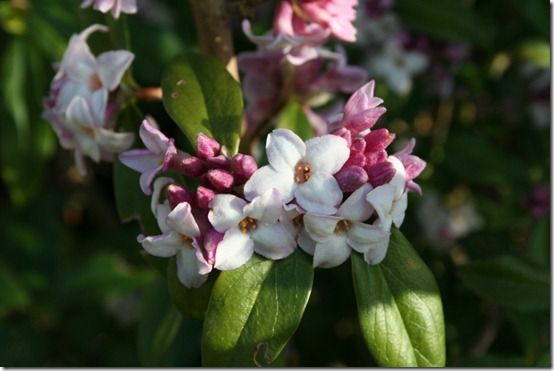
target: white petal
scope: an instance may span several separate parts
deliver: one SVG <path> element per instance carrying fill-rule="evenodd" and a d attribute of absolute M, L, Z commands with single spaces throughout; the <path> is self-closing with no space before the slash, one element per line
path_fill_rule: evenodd
<path fill-rule="evenodd" d="M 254 242 L 248 234 L 243 233 L 237 228 L 231 228 L 226 232 L 222 241 L 218 245 L 216 252 L 214 267 L 220 270 L 230 270 L 238 268 L 248 261 L 252 255 L 254 250 Z"/>
<path fill-rule="evenodd" d="M 152 117 L 148 117 L 142 121 L 139 131 L 139 135 L 145 146 L 152 152 L 159 155 L 163 156 L 167 150 L 169 145 L 169 140 L 158 128 L 156 123 Z"/>
<path fill-rule="evenodd" d="M 254 246 L 254 251 L 259 254 L 269 259 L 276 260 L 284 258 L 290 255 L 296 249 L 295 231 L 291 224 L 283 223 L 265 224 L 267 223 L 259 223 L 256 229 L 251 232 L 251 237 L 255 243 Z"/>
<path fill-rule="evenodd" d="M 409 193 L 405 192 L 404 193 L 400 198 L 400 199 L 395 202 L 391 211 L 391 215 L 392 219 L 393 222 L 396 227 L 400 227 L 402 224 L 405 216 L 405 212 L 407 208 L 408 200 L 408 194 Z"/>
<path fill-rule="evenodd" d="M 368 251 L 364 253 L 364 259 L 368 264 L 373 265 L 378 264 L 382 262 L 386 256 L 389 244 L 390 237 L 387 234 L 387 237 L 375 244 L 371 246 L 371 247 Z"/>
<path fill-rule="evenodd" d="M 96 140 L 101 149 L 105 150 L 112 153 L 119 153 L 126 150 L 130 148 L 134 140 L 134 133 L 126 132 L 120 133 L 105 129 L 101 128 L 97 131 Z"/>
<path fill-rule="evenodd" d="M 275 170 L 282 171 L 292 170 L 305 153 L 306 147 L 303 141 L 293 131 L 286 129 L 277 129 L 268 135 L 266 145 L 266 151 L 269 163 Z"/>
<path fill-rule="evenodd" d="M 231 228 L 236 227 L 241 220 L 244 219 L 243 209 L 247 202 L 236 196 L 228 194 L 220 194 L 215 196 L 210 206 L 210 211 L 208 215 L 208 219 L 212 225 L 218 232 L 223 233 Z"/>
<path fill-rule="evenodd" d="M 338 266 L 348 259 L 352 250 L 347 244 L 344 235 L 336 235 L 322 243 L 317 243 L 314 254 L 313 263 L 314 267 L 328 268 Z"/>
<path fill-rule="evenodd" d="M 355 250 L 362 253 L 367 251 L 374 246 L 378 245 L 383 242 L 384 239 L 388 240 L 390 233 L 376 226 L 362 223 L 353 223 L 347 234 L 347 243 Z"/>
<path fill-rule="evenodd" d="M 178 233 L 170 232 L 165 234 L 154 236 L 147 236 L 139 235 L 137 239 L 139 243 L 141 243 L 146 252 L 147 252 L 151 255 L 159 257 L 170 257 L 174 255 L 181 249 L 182 245 L 182 241 Z"/>
<path fill-rule="evenodd" d="M 302 248 L 302 250 L 309 254 L 313 256 L 315 251 L 316 242 L 312 239 L 307 231 L 303 228 L 304 229 L 301 229 L 298 235 L 297 240 L 298 245 Z"/>
<path fill-rule="evenodd" d="M 156 218 L 159 227 L 162 233 L 166 234 L 174 231 L 167 225 L 166 221 L 167 217 L 171 211 L 171 209 L 168 203 L 167 202 L 163 204 L 158 204 L 155 206 L 155 210 L 154 215 Z"/>
<path fill-rule="evenodd" d="M 78 81 L 84 85 L 88 85 L 90 77 L 96 72 L 96 61 L 87 44 L 81 35 L 73 35 L 65 52 L 60 67 L 60 71 L 64 71 L 70 79 Z"/>
<path fill-rule="evenodd" d="M 95 128 L 94 119 L 90 110 L 90 108 L 87 102 L 84 98 L 80 97 L 75 97 L 71 102 L 68 107 L 66 113 L 66 121 L 69 127 L 74 131 L 76 131 L 80 128 Z M 82 136 L 82 133 L 78 132 L 76 133 Z"/>
<path fill-rule="evenodd" d="M 328 238 L 332 237 L 335 233 L 335 229 L 337 224 L 340 220 L 340 218 L 333 216 L 322 216 L 310 214 L 306 214 L 303 218 L 303 221 L 305 229 L 312 239 L 318 242 L 326 241 Z"/>
<path fill-rule="evenodd" d="M 367 195 L 372 188 L 372 186 L 368 184 L 365 184 L 349 196 L 338 209 L 337 215 L 342 217 L 350 221 L 356 221 L 361 222 L 367 220 L 372 215 L 374 211 L 370 204 L 366 200 Z"/>
<path fill-rule="evenodd" d="M 193 215 L 192 216 L 191 207 L 187 202 L 180 202 L 169 214 L 166 220 L 166 224 L 181 234 L 185 236 L 192 237 L 198 237 L 200 234 L 200 230 Z"/>
<path fill-rule="evenodd" d="M 264 194 L 253 199 L 251 203 L 245 206 L 243 210 L 244 215 L 267 223 L 275 223 L 283 213 L 283 203 L 279 192 L 274 187 L 272 189 L 264 193 Z"/>
<path fill-rule="evenodd" d="M 176 255 L 177 272 L 177 276 L 179 280 L 185 287 L 192 288 L 198 288 L 207 280 L 208 276 L 207 274 L 203 275 L 199 273 L 198 259 L 197 261 L 195 250 L 190 246 L 179 250 Z"/>
<path fill-rule="evenodd" d="M 397 199 L 404 193 L 406 181 L 406 174 L 405 169 L 401 161 L 397 157 L 393 156 L 389 156 L 387 160 L 392 163 L 396 171 L 395 174 L 388 184 L 390 184 L 395 190 L 394 194 L 394 198 Z"/>
<path fill-rule="evenodd" d="M 244 195 L 247 200 L 252 200 L 256 197 L 261 195 L 273 188 L 277 189 L 281 195 L 283 203 L 288 203 L 293 199 L 295 186 L 294 177 L 294 173 L 290 170 L 278 172 L 270 166 L 263 166 L 254 173 L 244 186 Z"/>
<path fill-rule="evenodd" d="M 344 138 L 331 134 L 313 138 L 306 142 L 306 154 L 304 159 L 309 162 L 312 172 L 330 175 L 334 174 L 340 170 L 349 157 L 350 151 L 347 143 Z"/>
<path fill-rule="evenodd" d="M 380 220 L 384 223 L 390 218 L 390 214 L 392 209 L 394 200 L 395 188 L 389 184 L 385 184 L 375 188 L 368 193 L 366 199 L 369 203 L 375 210 Z"/>
<path fill-rule="evenodd" d="M 165 186 L 174 182 L 173 178 L 165 177 L 160 177 L 154 181 L 153 187 L 153 191 L 151 199 L 151 210 L 154 215 L 157 215 L 158 211 L 158 205 L 162 203 L 160 203 L 160 197 L 161 193 Z M 165 219 L 169 213 L 169 210 L 164 217 L 164 226 L 165 224 Z"/>
<path fill-rule="evenodd" d="M 87 101 L 88 103 L 93 120 L 93 124 L 97 127 L 103 127 L 105 123 L 106 108 L 108 99 L 108 95 L 106 91 L 102 89 L 96 91 L 90 95 L 90 99 Z"/>
<path fill-rule="evenodd" d="M 99 75 L 104 87 L 109 91 L 113 91 L 120 83 L 123 75 L 133 60 L 134 58 L 133 53 L 123 50 L 119 50 L 117 51 L 111 51 L 100 54 L 97 58 L 98 70 Z"/>
<path fill-rule="evenodd" d="M 295 195 L 297 203 L 308 212 L 323 215 L 330 215 L 336 213 L 338 204 L 342 201 L 343 194 L 335 178 L 331 175 L 313 174 L 306 183 L 300 184 L 296 187 Z"/>
<path fill-rule="evenodd" d="M 92 138 L 86 135 L 78 135 L 75 137 L 77 144 L 77 146 L 81 152 L 89 157 L 96 162 L 99 162 L 101 157 L 100 154 L 100 149 L 97 142 Z"/>

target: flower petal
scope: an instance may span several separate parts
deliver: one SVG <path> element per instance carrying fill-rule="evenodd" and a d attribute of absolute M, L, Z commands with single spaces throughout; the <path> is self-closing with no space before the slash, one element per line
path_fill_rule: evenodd
<path fill-rule="evenodd" d="M 303 221 L 305 229 L 311 238 L 318 242 L 322 242 L 326 240 L 335 234 L 335 229 L 337 224 L 340 220 L 340 218 L 333 216 L 322 216 L 310 214 L 306 214 L 303 218 Z"/>
<path fill-rule="evenodd" d="M 148 116 L 142 121 L 139 131 L 140 137 L 144 144 L 152 153 L 157 154 L 163 156 L 167 150 L 170 145 L 170 139 L 165 136 L 159 129 L 155 121 L 152 117 Z"/>
<path fill-rule="evenodd" d="M 306 210 L 311 213 L 325 215 L 330 215 L 336 213 L 337 209 L 337 205 L 341 202 L 343 195 L 339 185 L 335 178 L 330 175 L 317 174 L 313 174 L 306 183 L 300 184 L 296 187 L 295 195 L 297 203 Z"/>
<path fill-rule="evenodd" d="M 149 254 L 154 256 L 161 257 L 170 257 L 175 255 L 182 247 L 182 241 L 178 233 L 174 232 L 170 232 L 155 236 L 147 236 L 139 235 L 137 240 Z"/>
<path fill-rule="evenodd" d="M 393 222 L 396 227 L 400 227 L 402 224 L 405 216 L 405 212 L 407 208 L 408 200 L 407 192 L 403 192 L 405 193 L 395 202 L 391 211 L 391 215 L 392 219 Z"/>
<path fill-rule="evenodd" d="M 352 221 L 361 222 L 367 220 L 372 215 L 374 211 L 372 207 L 366 201 L 367 194 L 371 191 L 372 187 L 368 184 L 365 184 L 350 195 L 343 203 L 338 210 L 337 215 L 342 217 L 347 220 Z"/>
<path fill-rule="evenodd" d="M 347 234 L 347 243 L 355 250 L 361 253 L 367 252 L 371 248 L 381 243 L 384 239 L 388 239 L 390 235 L 389 231 L 385 231 L 377 226 L 361 223 L 353 223 Z"/>
<path fill-rule="evenodd" d="M 380 263 L 385 259 L 388 248 L 390 239 L 389 234 L 388 236 L 377 243 L 371 246 L 371 247 L 368 251 L 364 253 L 364 259 L 367 263 L 371 265 L 375 265 Z"/>
<path fill-rule="evenodd" d="M 174 183 L 174 179 L 167 177 L 160 177 L 154 181 L 153 188 L 153 193 L 151 199 L 151 210 L 154 215 L 158 215 L 158 207 L 161 203 L 160 202 L 160 196 L 163 189 L 169 184 Z M 164 217 L 163 222 L 165 226 L 165 219 L 170 212 L 168 204 L 164 206 L 169 210 Z"/>
<path fill-rule="evenodd" d="M 348 159 L 350 152 L 347 142 L 344 138 L 334 135 L 329 134 L 310 139 L 306 143 L 306 151 L 305 160 L 310 164 L 312 172 L 332 175 L 339 171 L 344 164 Z"/>
<path fill-rule="evenodd" d="M 347 260 L 351 253 L 351 249 L 347 244 L 344 235 L 339 236 L 335 235 L 325 242 L 321 242 L 316 244 L 313 260 L 313 266 L 315 267 L 328 268 L 338 266 Z"/>
<path fill-rule="evenodd" d="M 266 145 L 266 151 L 269 163 L 276 171 L 287 171 L 293 169 L 297 163 L 303 156 L 306 150 L 306 147 L 303 141 L 293 131 L 286 129 L 277 129 L 268 135 Z"/>
<path fill-rule="evenodd" d="M 130 148 L 134 140 L 134 133 L 128 132 L 115 132 L 105 129 L 101 128 L 97 131 L 96 140 L 101 149 L 108 151 L 112 153 L 119 153 L 126 150 Z"/>
<path fill-rule="evenodd" d="M 192 288 L 198 288 L 207 280 L 208 276 L 207 273 L 203 275 L 199 273 L 199 264 L 195 250 L 192 246 L 181 249 L 176 253 L 177 276 L 179 280 L 185 287 Z"/>
<path fill-rule="evenodd" d="M 276 260 L 284 258 L 290 255 L 296 249 L 295 232 L 291 224 L 283 223 L 265 224 L 267 223 L 259 223 L 257 227 L 250 235 L 254 242 L 254 251 L 259 254 L 269 259 Z"/>
<path fill-rule="evenodd" d="M 297 239 L 298 244 L 302 249 L 304 251 L 309 254 L 313 256 L 315 251 L 316 243 L 310 236 L 308 232 L 303 228 L 302 228 L 299 233 Z"/>
<path fill-rule="evenodd" d="M 211 203 L 208 218 L 213 227 L 219 232 L 223 233 L 232 228 L 237 226 L 240 221 L 244 218 L 243 209 L 246 205 L 246 201 L 236 196 L 228 194 L 220 194 L 215 196 Z"/>
<path fill-rule="evenodd" d="M 294 191 L 295 187 L 294 178 L 294 174 L 292 170 L 288 170 L 281 172 L 276 171 L 270 166 L 263 166 L 254 173 L 244 186 L 244 195 L 247 200 L 252 200 L 256 197 L 261 195 L 273 188 L 277 189 L 281 195 L 283 203 L 289 203 L 294 197 Z"/>
<path fill-rule="evenodd" d="M 375 188 L 368 193 L 366 197 L 367 202 L 375 209 L 380 220 L 384 223 L 390 218 L 390 213 L 392 209 L 394 200 L 395 191 L 395 187 L 389 184 L 385 184 Z"/>
<path fill-rule="evenodd" d="M 243 210 L 244 215 L 267 223 L 275 223 L 283 213 L 283 204 L 280 193 L 274 187 L 272 189 L 264 193 L 264 194 L 253 199 L 250 204 L 246 205 Z"/>
<path fill-rule="evenodd" d="M 200 230 L 193 215 L 191 211 L 191 206 L 186 202 L 181 202 L 169 213 L 166 219 L 166 224 L 172 228 L 176 231 L 185 236 L 192 237 L 198 237 L 200 234 Z"/>
<path fill-rule="evenodd" d="M 215 262 L 214 267 L 220 270 L 230 270 L 238 268 L 248 261 L 254 252 L 254 242 L 248 234 L 243 233 L 237 228 L 231 228 L 226 232 L 222 241 L 220 242 L 216 251 Z"/>
<path fill-rule="evenodd" d="M 123 75 L 134 59 L 134 54 L 125 50 L 119 50 L 115 51 L 110 51 L 102 53 L 97 57 L 98 69 L 99 75 L 104 87 L 109 91 L 113 91 L 120 83 Z"/>

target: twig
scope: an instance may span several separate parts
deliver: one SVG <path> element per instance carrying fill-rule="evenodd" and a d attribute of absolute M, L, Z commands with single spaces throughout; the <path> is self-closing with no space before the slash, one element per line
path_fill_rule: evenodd
<path fill-rule="evenodd" d="M 267 0 L 240 0 L 227 4 L 227 13 L 230 15 L 239 15 L 247 17 L 252 17 L 254 12 L 255 7 L 269 1 Z"/>
<path fill-rule="evenodd" d="M 135 98 L 140 101 L 157 101 L 162 100 L 162 91 L 160 87 L 145 87 L 135 92 Z"/>

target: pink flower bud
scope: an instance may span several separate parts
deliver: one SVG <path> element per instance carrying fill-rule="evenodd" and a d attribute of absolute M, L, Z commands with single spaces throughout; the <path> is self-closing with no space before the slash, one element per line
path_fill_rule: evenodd
<path fill-rule="evenodd" d="M 205 166 L 202 160 L 197 157 L 189 155 L 189 154 L 179 151 L 171 160 L 168 167 L 169 171 L 173 171 L 189 176 L 198 176 L 205 170 Z"/>
<path fill-rule="evenodd" d="M 331 133 L 334 135 L 344 138 L 347 142 L 348 147 L 350 147 L 352 143 L 352 136 L 351 131 L 345 128 L 341 128 Z"/>
<path fill-rule="evenodd" d="M 214 168 L 223 169 L 228 169 L 230 161 L 223 155 L 219 155 L 217 156 L 211 157 L 206 159 L 206 163 L 208 167 L 214 169 Z"/>
<path fill-rule="evenodd" d="M 351 166 L 347 167 L 343 167 L 339 172 L 334 175 L 341 189 L 344 193 L 348 193 L 353 192 L 359 188 L 368 181 L 368 176 L 366 172 L 362 167 L 356 166 Z"/>
<path fill-rule="evenodd" d="M 199 208 L 205 209 L 209 209 L 209 206 L 211 202 L 215 196 L 215 192 L 212 190 L 208 188 L 201 186 L 199 186 L 196 191 L 196 202 Z"/>
<path fill-rule="evenodd" d="M 224 236 L 224 234 L 218 232 L 213 228 L 208 231 L 204 237 L 204 241 L 202 251 L 204 257 L 208 264 L 213 265 L 215 262 L 215 256 L 218 244 L 220 243 Z"/>
<path fill-rule="evenodd" d="M 396 172 L 394 166 L 391 162 L 387 161 L 383 161 L 368 167 L 366 167 L 367 174 L 369 179 L 369 182 L 375 187 L 382 185 L 389 182 L 392 179 Z"/>
<path fill-rule="evenodd" d="M 351 151 L 362 152 L 364 152 L 366 147 L 366 142 L 364 139 L 358 138 L 353 141 L 350 147 Z"/>
<path fill-rule="evenodd" d="M 211 138 L 201 132 L 197 137 L 196 149 L 196 153 L 198 157 L 205 159 L 211 158 L 219 155 L 221 146 L 215 139 Z"/>
<path fill-rule="evenodd" d="M 343 168 L 350 167 L 348 166 L 353 166 L 364 167 L 365 166 L 367 162 L 366 157 L 362 152 L 351 152 L 349 158 L 343 166 Z"/>
<path fill-rule="evenodd" d="M 250 178 L 251 176 L 258 168 L 256 161 L 252 156 L 239 153 L 234 156 L 231 160 L 231 169 L 236 177 L 240 182 L 244 182 Z"/>
<path fill-rule="evenodd" d="M 364 137 L 366 144 L 366 152 L 375 152 L 383 150 L 389 146 L 395 138 L 395 133 L 390 133 L 387 129 L 379 129 L 372 131 Z"/>
<path fill-rule="evenodd" d="M 210 183 L 216 190 L 223 191 L 227 191 L 232 187 L 234 182 L 234 176 L 227 171 L 219 169 L 212 169 L 207 172 L 207 179 Z"/>
<path fill-rule="evenodd" d="M 378 163 L 386 161 L 388 156 L 386 151 L 384 150 L 380 150 L 382 151 L 372 152 L 366 152 L 365 154 L 366 162 L 365 166 L 366 170 L 369 167 Z"/>
<path fill-rule="evenodd" d="M 171 184 L 167 186 L 166 193 L 171 209 L 175 208 L 179 203 L 185 202 L 192 205 L 193 200 L 193 196 L 190 191 L 180 185 L 176 184 Z"/>

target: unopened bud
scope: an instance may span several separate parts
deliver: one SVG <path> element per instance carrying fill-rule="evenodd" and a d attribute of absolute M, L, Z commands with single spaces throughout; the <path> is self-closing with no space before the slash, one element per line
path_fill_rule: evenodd
<path fill-rule="evenodd" d="M 201 186 L 200 185 L 197 189 L 196 194 L 196 202 L 198 207 L 202 209 L 208 209 L 211 202 L 215 196 L 215 192 L 212 190 L 208 188 Z"/>
<path fill-rule="evenodd" d="M 365 150 L 366 146 L 366 142 L 364 139 L 358 138 L 354 140 L 353 140 L 351 145 L 350 148 L 351 151 L 362 152 L 362 154 Z"/>
<path fill-rule="evenodd" d="M 183 152 L 179 151 L 170 161 L 168 168 L 170 171 L 174 171 L 182 174 L 188 176 L 199 176 L 205 170 L 205 166 L 202 160 L 197 157 L 188 154 Z"/>
<path fill-rule="evenodd" d="M 366 156 L 361 152 L 351 152 L 349 157 L 345 164 L 344 163 L 343 168 L 349 167 L 352 166 L 358 166 L 363 168 L 366 164 Z"/>
<path fill-rule="evenodd" d="M 218 232 L 212 228 L 205 234 L 202 252 L 204 257 L 208 264 L 213 265 L 215 262 L 215 256 L 218 244 L 220 243 L 224 236 L 224 234 Z"/>
<path fill-rule="evenodd" d="M 334 135 L 341 137 L 347 141 L 348 148 L 349 147 L 350 147 L 352 143 L 351 131 L 345 128 L 341 128 L 331 133 Z"/>
<path fill-rule="evenodd" d="M 364 139 L 366 143 L 366 147 L 365 152 L 375 152 L 380 151 L 386 149 L 395 138 L 395 133 L 390 133 L 387 129 L 379 129 L 372 131 L 365 136 Z"/>
<path fill-rule="evenodd" d="M 231 168 L 236 178 L 242 182 L 244 182 L 250 178 L 251 176 L 258 168 L 256 161 L 252 156 L 239 153 L 234 156 L 231 160 Z"/>
<path fill-rule="evenodd" d="M 339 172 L 334 175 L 341 189 L 344 193 L 348 193 L 353 192 L 359 188 L 363 185 L 368 182 L 368 176 L 366 172 L 362 167 L 356 166 L 350 166 L 348 167 L 343 167 Z"/>
<path fill-rule="evenodd" d="M 209 168 L 213 169 L 217 168 L 218 169 L 229 169 L 230 160 L 223 155 L 219 155 L 217 156 L 211 157 L 206 159 L 206 163 Z"/>
<path fill-rule="evenodd" d="M 384 150 L 380 150 L 382 151 L 371 152 L 367 152 L 365 153 L 366 163 L 364 167 L 364 168 L 368 169 L 367 168 L 381 162 L 385 162 L 386 161 L 388 156 L 386 151 Z"/>
<path fill-rule="evenodd" d="M 179 204 L 183 202 L 187 202 L 191 206 L 193 201 L 193 196 L 191 192 L 185 188 L 177 184 L 171 184 L 167 186 L 166 193 L 171 209 L 173 209 Z"/>
<path fill-rule="evenodd" d="M 214 188 L 219 191 L 227 191 L 232 187 L 234 182 L 234 176 L 227 171 L 219 169 L 212 169 L 207 172 L 207 179 Z"/>
<path fill-rule="evenodd" d="M 221 146 L 216 140 L 200 132 L 197 137 L 196 149 L 196 153 L 198 157 L 205 159 L 211 158 L 219 155 Z"/>
<path fill-rule="evenodd" d="M 366 169 L 369 181 L 373 187 L 379 186 L 389 182 L 392 179 L 396 172 L 396 170 L 391 162 L 387 161 L 383 161 L 368 167 Z"/>

